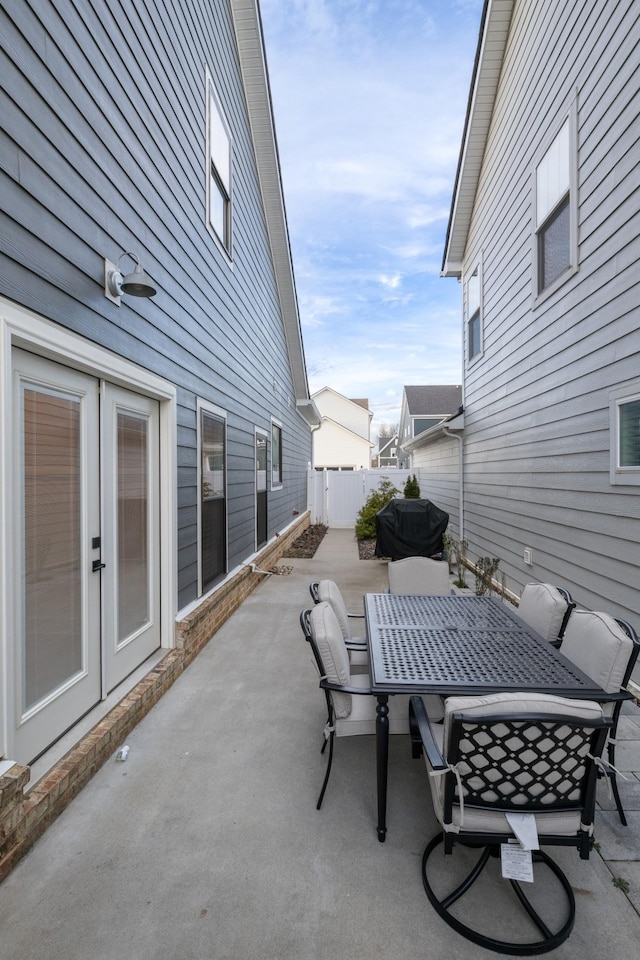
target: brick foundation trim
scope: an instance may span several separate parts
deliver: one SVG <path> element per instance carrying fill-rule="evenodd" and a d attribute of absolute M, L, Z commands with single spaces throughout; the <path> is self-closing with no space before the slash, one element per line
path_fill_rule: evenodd
<path fill-rule="evenodd" d="M 44 775 L 25 797 L 24 790 L 30 779 L 30 768 L 16 764 L 0 776 L 0 882 L 120 745 L 129 733 L 145 716 L 197 655 L 216 632 L 264 578 L 264 574 L 253 571 L 250 565 L 245 565 L 209 596 L 193 611 L 176 625 L 176 648 L 169 651 L 133 689 Z M 267 545 L 254 559 L 255 566 L 265 570 L 272 568 L 291 544 L 310 525 L 307 512 L 282 535 Z"/>

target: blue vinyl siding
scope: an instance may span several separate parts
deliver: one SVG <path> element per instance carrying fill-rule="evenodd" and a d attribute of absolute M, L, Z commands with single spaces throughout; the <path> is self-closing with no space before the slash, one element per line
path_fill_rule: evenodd
<path fill-rule="evenodd" d="M 269 432 L 272 416 L 283 424 L 284 482 L 282 490 L 269 495 L 269 537 L 292 521 L 293 511 L 306 509 L 306 466 L 311 457 L 310 429 L 298 414 L 249 125 L 230 6 L 221 0 L 125 2 L 24 0 L 1 9 L 0 32 L 3 38 L 0 162 L 1 214 L 0 283 L 2 295 L 133 361 L 176 385 L 178 392 L 178 571 L 180 607 L 197 595 L 197 486 L 196 401 L 199 397 L 227 411 L 229 568 L 233 568 L 254 550 L 254 427 Z M 210 73 L 233 138 L 233 240 L 231 265 L 206 227 L 206 69 Z M 154 300 L 123 299 L 120 309 L 103 296 L 103 257 L 114 260 L 123 250 L 133 250 L 159 288 Z"/>

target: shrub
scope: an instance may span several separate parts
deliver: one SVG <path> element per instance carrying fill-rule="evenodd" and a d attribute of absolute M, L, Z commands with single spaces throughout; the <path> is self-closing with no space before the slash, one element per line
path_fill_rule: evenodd
<path fill-rule="evenodd" d="M 500 562 L 499 558 L 481 557 L 476 561 L 476 577 L 475 592 L 477 596 L 491 594 L 493 575 L 497 572 Z"/>
<path fill-rule="evenodd" d="M 468 547 L 468 542 L 465 538 L 458 542 L 451 536 L 445 533 L 443 536 L 443 544 L 447 561 L 449 565 L 449 571 L 451 574 L 455 563 L 457 570 L 457 578 L 454 585 L 460 588 L 466 588 L 465 571 L 466 565 L 465 560 Z"/>
<path fill-rule="evenodd" d="M 411 474 L 407 479 L 404 486 L 404 497 L 408 499 L 420 499 L 420 489 L 415 473 L 412 477 Z"/>
<path fill-rule="evenodd" d="M 372 539 L 376 538 L 375 517 L 379 510 L 401 492 L 399 491 L 388 478 L 384 477 L 380 480 L 377 492 L 372 489 L 367 500 L 359 512 L 355 527 L 356 539 L 361 540 Z"/>

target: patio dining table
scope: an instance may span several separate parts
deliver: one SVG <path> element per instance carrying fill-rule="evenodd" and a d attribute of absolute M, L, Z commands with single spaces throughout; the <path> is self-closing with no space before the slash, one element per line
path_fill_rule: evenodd
<path fill-rule="evenodd" d="M 603 702 L 626 696 L 607 693 L 549 642 L 530 627 L 504 602 L 489 596 L 452 595 L 448 596 L 418 596 L 386 594 L 365 594 L 364 600 L 372 692 L 377 696 L 376 742 L 378 817 L 378 839 L 383 842 L 386 836 L 388 744 L 388 696 L 401 693 L 406 694 L 452 696 L 486 695 L 501 692 L 528 691 Z"/>

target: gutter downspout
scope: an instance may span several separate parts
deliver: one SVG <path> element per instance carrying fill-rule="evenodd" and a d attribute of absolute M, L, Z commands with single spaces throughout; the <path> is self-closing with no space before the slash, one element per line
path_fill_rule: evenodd
<path fill-rule="evenodd" d="M 445 426 L 442 427 L 445 436 L 453 438 L 457 440 L 459 444 L 459 538 L 461 542 L 464 538 L 464 498 L 463 479 L 464 475 L 463 468 L 463 436 L 458 432 L 451 431 Z"/>

